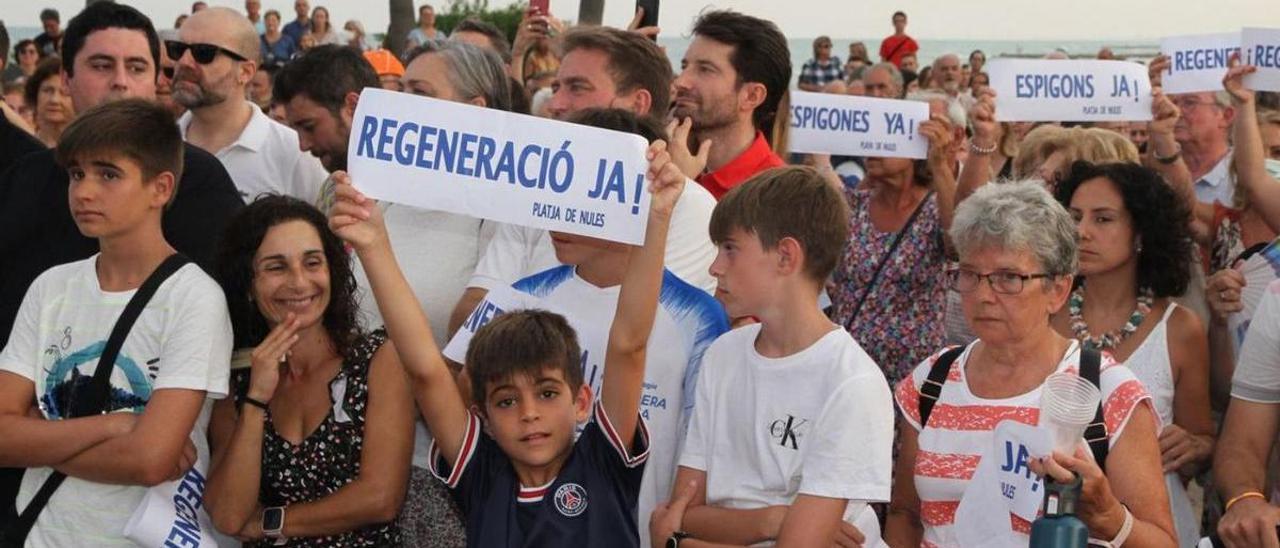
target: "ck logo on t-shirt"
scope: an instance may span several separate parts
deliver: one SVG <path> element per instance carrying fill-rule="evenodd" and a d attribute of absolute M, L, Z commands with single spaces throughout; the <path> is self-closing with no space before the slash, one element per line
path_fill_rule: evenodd
<path fill-rule="evenodd" d="M 789 447 L 794 450 L 798 450 L 798 438 L 804 435 L 801 429 L 808 423 L 807 419 L 798 418 L 788 414 L 783 418 L 773 421 L 770 426 L 770 434 L 772 438 L 778 441 L 781 446 L 785 447 Z"/>

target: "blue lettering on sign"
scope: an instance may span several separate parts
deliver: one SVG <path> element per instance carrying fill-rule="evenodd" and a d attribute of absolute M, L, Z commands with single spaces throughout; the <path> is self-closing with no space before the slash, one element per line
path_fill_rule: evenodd
<path fill-rule="evenodd" d="M 561 220 L 561 209 L 559 206 L 551 204 L 544 204 L 535 202 L 532 207 L 532 216 L 542 218 L 553 220 Z"/>
<path fill-rule="evenodd" d="M 485 325 L 496 316 L 504 313 L 504 311 L 489 300 L 483 300 L 472 312 L 462 327 L 473 333 Z"/>
<path fill-rule="evenodd" d="M 533 144 L 520 145 L 509 141 L 498 141 L 491 137 L 387 119 L 365 116 L 360 123 L 356 155 L 405 166 L 439 171 L 530 188 L 546 189 L 563 194 L 572 187 L 575 171 L 575 160 L 570 149 L 571 141 L 565 139 L 557 149 Z M 626 203 L 625 167 L 622 161 L 616 161 L 614 166 L 620 187 L 608 189 L 618 192 L 618 203 Z M 633 202 L 633 212 L 637 212 L 644 174 L 639 172 Z M 598 188 L 588 192 L 595 198 L 599 192 Z"/>
<path fill-rule="evenodd" d="M 200 547 L 201 532 L 198 514 L 203 505 L 203 494 L 205 479 L 198 470 L 193 468 L 187 472 L 178 486 L 172 499 L 174 506 L 176 518 L 165 540 L 164 547 L 189 547 L 196 548 Z"/>
<path fill-rule="evenodd" d="M 1009 441 L 1005 441 L 1005 461 L 1001 466 L 1001 470 L 1005 472 L 1022 473 L 1026 479 L 1030 479 L 1032 474 L 1028 465 L 1029 459 L 1029 452 L 1024 445 L 1018 444 L 1016 452 L 1014 451 L 1013 443 Z"/>
<path fill-rule="evenodd" d="M 1280 46 L 1276 45 L 1258 45 L 1253 48 L 1252 57 L 1248 63 L 1261 68 L 1280 68 Z"/>
<path fill-rule="evenodd" d="M 1092 74 L 1016 74 L 1015 79 L 1015 96 L 1021 98 L 1093 98 L 1095 91 Z"/>
<path fill-rule="evenodd" d="M 1009 499 L 1014 499 L 1016 491 L 1016 486 L 1005 482 L 1001 482 L 1001 489 L 1003 496 Z"/>
<path fill-rule="evenodd" d="M 1227 67 L 1227 62 L 1231 55 L 1239 51 L 1239 47 L 1224 47 L 1222 48 L 1206 48 L 1175 51 L 1169 67 L 1166 72 L 1218 69 Z"/>
<path fill-rule="evenodd" d="M 792 127 L 800 129 L 806 128 L 846 132 L 865 133 L 870 130 L 870 112 L 866 110 L 795 105 L 792 109 Z"/>

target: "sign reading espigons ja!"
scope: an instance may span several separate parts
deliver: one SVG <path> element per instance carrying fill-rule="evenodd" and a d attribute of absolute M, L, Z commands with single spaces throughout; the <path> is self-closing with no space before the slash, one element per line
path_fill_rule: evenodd
<path fill-rule="evenodd" d="M 997 59 L 989 62 L 987 68 L 992 88 L 996 91 L 996 117 L 1002 121 L 1151 121 L 1151 87 L 1145 66 L 1134 62 L 1105 60 L 1027 60 Z"/>
<path fill-rule="evenodd" d="M 922 102 L 806 92 L 793 90 L 791 94 L 790 152 L 882 157 L 927 158 L 928 140 L 919 134 L 919 124 L 929 119 L 929 104 Z"/>
<path fill-rule="evenodd" d="M 1223 90 L 1222 80 L 1227 70 L 1229 57 L 1240 50 L 1241 37 L 1239 33 L 1199 35 L 1168 37 L 1161 40 L 1161 53 L 1169 57 L 1170 65 L 1162 76 L 1162 87 L 1165 92 L 1175 94 Z"/>
<path fill-rule="evenodd" d="M 354 184 L 368 196 L 382 200 L 532 227 L 577 234 L 637 245 L 643 243 L 649 207 L 647 141 L 640 136 L 367 87 L 361 94 L 353 121 L 347 163 Z"/>

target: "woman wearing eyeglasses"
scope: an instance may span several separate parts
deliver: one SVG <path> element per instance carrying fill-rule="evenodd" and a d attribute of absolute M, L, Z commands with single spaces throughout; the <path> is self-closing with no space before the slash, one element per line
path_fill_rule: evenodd
<path fill-rule="evenodd" d="M 1210 413 L 1208 382 L 1208 343 L 1205 328 L 1195 313 L 1171 300 L 1186 291 L 1191 274 L 1192 247 L 1189 208 L 1155 171 L 1135 164 L 1119 163 L 1096 165 L 1077 161 L 1057 187 L 1056 196 L 1076 220 L 1079 239 L 1079 277 L 1065 307 L 1052 318 L 1057 333 L 1105 351 L 1132 370 L 1145 387 L 1163 427 L 1159 433 L 1163 469 L 1181 547 L 1194 546 L 1199 538 L 1199 516 L 1194 513 L 1184 485 L 1210 462 L 1214 445 L 1214 426 Z"/>
<path fill-rule="evenodd" d="M 958 267 L 947 271 L 948 284 L 962 295 L 963 313 L 979 339 L 960 350 L 944 349 L 923 362 L 896 387 L 895 400 L 901 412 L 901 441 L 885 537 L 891 546 L 956 546 L 967 535 L 982 534 L 984 541 L 972 545 L 1027 545 L 1030 523 L 1010 511 L 1009 518 L 987 521 L 998 529 L 982 528 L 982 520 L 1006 509 L 987 505 L 972 514 L 958 512 L 966 496 L 994 489 L 997 501 L 1009 492 L 974 475 L 983 459 L 995 456 L 1001 467 L 1050 476 L 1063 483 L 1077 474 L 1083 478 L 1082 495 L 1076 511 L 1094 539 L 1128 547 L 1174 546 L 1174 527 L 1163 482 L 1160 450 L 1156 436 L 1159 420 L 1151 407 L 1151 399 L 1133 373 L 1104 355 L 1090 354 L 1099 370 L 1106 453 L 1100 467 L 1082 442 L 1074 454 L 1032 455 L 1017 459 L 996 448 L 995 428 L 1006 420 L 1035 426 L 1039 422 L 1042 385 L 1052 372 L 1080 373 L 1082 352 L 1080 343 L 1057 332 L 1051 323 L 1052 315 L 1067 302 L 1077 265 L 1077 229 L 1070 214 L 1036 180 L 986 185 L 957 206 L 949 234 L 959 257 Z"/>
<path fill-rule="evenodd" d="M 40 60 L 40 55 L 34 40 L 26 39 L 17 42 L 13 49 L 14 62 L 6 65 L 3 73 L 0 78 L 6 84 L 30 77 L 34 72 Z"/>

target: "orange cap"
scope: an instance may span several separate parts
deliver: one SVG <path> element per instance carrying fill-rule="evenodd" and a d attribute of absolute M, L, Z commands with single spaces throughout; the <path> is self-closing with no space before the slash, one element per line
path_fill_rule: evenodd
<path fill-rule="evenodd" d="M 388 50 L 382 49 L 367 51 L 363 53 L 364 57 L 372 66 L 378 76 L 388 75 L 403 76 L 404 72 L 404 68 L 401 62 L 397 59 L 393 53 Z"/>

